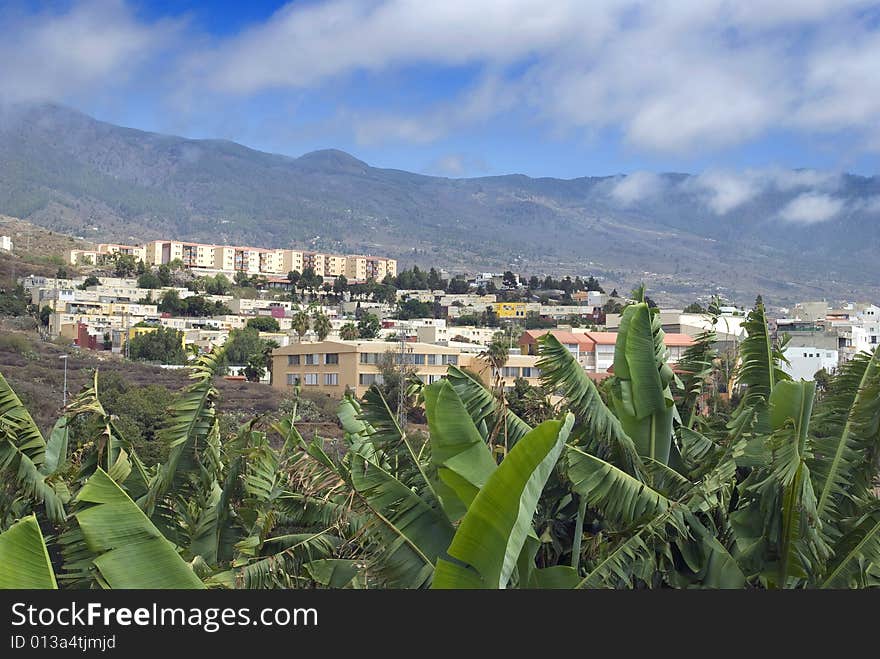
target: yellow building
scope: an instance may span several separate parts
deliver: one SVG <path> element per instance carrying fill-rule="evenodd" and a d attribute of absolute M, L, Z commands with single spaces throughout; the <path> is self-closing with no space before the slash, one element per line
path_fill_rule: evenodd
<path fill-rule="evenodd" d="M 337 277 L 346 273 L 346 269 L 347 257 L 339 255 L 324 255 L 324 271 L 323 276 L 332 277 Z"/>
<path fill-rule="evenodd" d="M 347 257 L 345 277 L 348 279 L 363 281 L 367 280 L 367 257 L 354 255 Z"/>
<path fill-rule="evenodd" d="M 498 318 L 525 318 L 527 314 L 526 309 L 526 303 L 518 302 L 497 302 L 493 305 Z"/>
<path fill-rule="evenodd" d="M 325 393 L 335 398 L 341 398 L 348 388 L 360 398 L 373 383 L 383 383 L 379 366 L 383 359 L 390 358 L 397 360 L 401 359 L 399 343 L 375 341 L 339 341 L 291 344 L 273 351 L 272 387 L 283 390 L 290 389 L 299 384 L 303 391 L 313 390 Z M 425 383 L 429 384 L 444 376 L 450 364 L 459 364 L 459 350 L 438 345 L 419 343 L 406 343 L 404 357 L 405 363 L 413 365 L 417 374 Z"/>

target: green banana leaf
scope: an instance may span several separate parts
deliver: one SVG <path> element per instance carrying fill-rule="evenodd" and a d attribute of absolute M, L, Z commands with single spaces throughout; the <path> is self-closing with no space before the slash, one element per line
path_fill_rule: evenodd
<path fill-rule="evenodd" d="M 0 589 L 58 589 L 55 577 L 44 540 L 35 516 L 31 515 L 17 522 L 0 535 Z"/>
<path fill-rule="evenodd" d="M 543 488 L 560 455 L 574 423 L 573 415 L 567 414 L 564 421 L 554 420 L 544 422 L 521 438 L 475 497 L 459 526 L 448 550 L 449 560 L 439 559 L 431 588 L 506 588 L 515 568 L 524 544 L 532 529 L 532 519 Z"/>
<path fill-rule="evenodd" d="M 496 464 L 484 439 L 474 424 L 463 403 L 449 382 L 442 380 L 424 388 L 426 414 L 430 431 L 431 460 L 428 473 L 432 485 L 450 521 L 454 523 L 463 517 L 474 498 L 496 469 Z"/>
<path fill-rule="evenodd" d="M 86 546 L 93 556 L 92 562 L 100 576 L 100 580 L 112 589 L 199 589 L 205 587 L 190 567 L 178 554 L 175 548 L 157 529 L 130 497 L 99 466 L 74 499 L 81 506 L 74 514 Z"/>

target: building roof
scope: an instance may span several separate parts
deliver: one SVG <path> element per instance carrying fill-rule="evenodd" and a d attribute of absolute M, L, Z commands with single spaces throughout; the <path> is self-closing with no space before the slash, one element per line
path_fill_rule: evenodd
<path fill-rule="evenodd" d="M 527 330 L 521 336 L 519 342 L 528 344 L 535 343 L 539 337 L 543 336 L 549 332 L 563 344 L 579 344 L 581 351 L 590 352 L 594 350 L 595 341 L 591 340 L 587 334 L 579 334 L 571 332 L 559 330 Z"/>
<path fill-rule="evenodd" d="M 694 345 L 695 341 L 692 337 L 686 334 L 676 333 L 666 333 L 664 337 L 664 344 L 668 347 L 686 347 Z"/>
<path fill-rule="evenodd" d="M 274 350 L 272 355 L 302 354 L 311 348 L 313 352 L 325 352 L 329 350 L 335 352 L 384 352 L 388 351 L 397 352 L 400 348 L 400 342 L 365 340 L 326 340 L 322 342 L 310 342 L 292 343 Z M 405 345 L 408 353 L 421 351 L 431 353 L 460 354 L 457 349 L 436 344 L 406 341 Z"/>
<path fill-rule="evenodd" d="M 593 351 L 595 345 L 615 345 L 618 336 L 618 332 L 596 332 L 576 333 L 559 330 L 527 330 L 521 337 L 519 342 L 528 344 L 535 343 L 539 337 L 550 332 L 563 344 L 578 344 L 583 352 Z M 664 344 L 668 347 L 686 347 L 694 344 L 694 339 L 686 334 L 672 333 L 665 333 L 664 338 Z"/>
<path fill-rule="evenodd" d="M 597 345 L 612 345 L 616 343 L 618 332 L 588 332 L 586 335 L 590 337 Z"/>

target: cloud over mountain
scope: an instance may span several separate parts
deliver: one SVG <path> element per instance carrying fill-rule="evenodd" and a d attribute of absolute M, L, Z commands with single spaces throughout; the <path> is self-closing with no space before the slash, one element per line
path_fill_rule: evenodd
<path fill-rule="evenodd" d="M 745 144 L 782 130 L 843 141 L 853 153 L 880 151 L 880 77 L 875 74 L 880 55 L 878 8 L 866 0 L 811 0 L 807 2 L 732 3 L 726 0 L 706 0 L 696 3 L 667 0 L 600 1 L 476 0 L 428 3 L 405 0 L 329 0 L 311 3 L 288 3 L 271 15 L 223 34 L 210 34 L 184 17 L 144 18 L 138 4 L 121 0 L 75 0 L 34 11 L 0 9 L 5 34 L 0 43 L 0 82 L 7 97 L 82 100 L 99 88 L 109 96 L 134 84 L 152 88 L 177 110 L 207 113 L 225 103 L 259 99 L 268 94 L 281 99 L 352 85 L 354 80 L 396 79 L 403 85 L 437 75 L 446 80 L 458 75 L 445 97 L 388 98 L 368 110 L 341 102 L 342 125 L 361 143 L 431 143 L 472 126 L 518 114 L 533 127 L 588 140 L 611 134 L 629 148 L 642 153 L 689 154 Z M 747 181 L 707 180 L 711 207 L 721 213 L 748 197 Z"/>

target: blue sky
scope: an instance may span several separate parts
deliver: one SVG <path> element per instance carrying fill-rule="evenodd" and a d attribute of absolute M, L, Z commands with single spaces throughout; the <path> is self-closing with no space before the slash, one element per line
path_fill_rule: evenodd
<path fill-rule="evenodd" d="M 510 173 L 564 177 L 640 172 L 739 172 L 796 168 L 876 174 L 880 150 L 880 10 L 877 3 L 839 0 L 777 0 L 773 3 L 720 0 L 657 0 L 650 2 L 559 0 L 448 0 L 439 4 L 412 0 L 311 0 L 307 2 L 226 2 L 106 0 L 12 2 L 0 7 L 0 100 L 56 100 L 113 123 L 198 138 L 220 136 L 263 150 L 298 155 L 317 148 L 341 148 L 374 165 L 449 176 L 474 176 Z"/>

